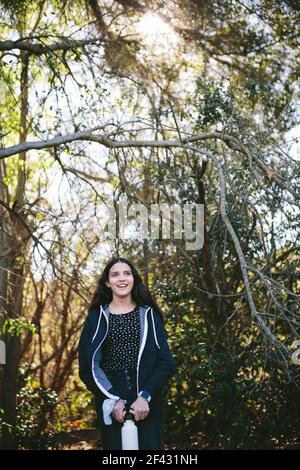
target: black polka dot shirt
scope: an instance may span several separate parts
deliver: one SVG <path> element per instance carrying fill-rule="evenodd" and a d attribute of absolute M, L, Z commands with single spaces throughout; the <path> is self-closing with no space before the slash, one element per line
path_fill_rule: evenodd
<path fill-rule="evenodd" d="M 119 371 L 123 371 L 127 369 L 135 369 L 137 366 L 140 338 L 140 325 L 139 308 L 138 306 L 133 310 L 125 314 L 114 314 L 110 313 L 109 318 L 109 327 L 108 332 L 102 347 L 102 356 L 101 365 L 105 372 Z"/>

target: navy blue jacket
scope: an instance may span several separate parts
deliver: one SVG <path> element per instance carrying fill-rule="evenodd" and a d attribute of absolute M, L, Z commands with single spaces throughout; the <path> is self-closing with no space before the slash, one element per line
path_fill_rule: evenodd
<path fill-rule="evenodd" d="M 167 382 L 176 372 L 176 367 L 175 362 L 170 352 L 167 341 L 167 337 L 161 317 L 151 306 L 143 305 L 139 307 L 141 331 L 139 353 L 136 374 L 136 381 L 137 393 L 142 390 L 149 392 L 152 398 L 150 404 L 150 414 L 154 417 L 158 417 L 162 412 L 161 392 Z M 122 398 L 119 394 L 118 390 L 113 387 L 100 365 L 102 352 L 101 346 L 105 339 L 108 332 L 109 320 L 109 312 L 108 305 L 104 306 L 100 306 L 100 313 L 98 309 L 92 309 L 87 318 L 83 328 L 79 343 L 79 376 L 89 390 L 95 394 L 100 406 L 104 399 L 109 398 L 117 399 Z"/>

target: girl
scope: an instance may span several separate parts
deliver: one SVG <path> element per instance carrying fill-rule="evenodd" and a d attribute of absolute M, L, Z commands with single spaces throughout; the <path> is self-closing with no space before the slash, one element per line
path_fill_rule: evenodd
<path fill-rule="evenodd" d="M 125 258 L 114 258 L 105 267 L 93 297 L 79 342 L 79 374 L 82 381 L 95 395 L 96 408 L 102 439 L 103 449 L 108 450 L 122 449 L 121 440 L 121 429 L 127 407 L 134 416 L 139 431 L 139 449 L 152 450 L 162 449 L 162 420 L 163 412 L 162 389 L 176 372 L 175 362 L 169 350 L 161 312 L 146 286 L 142 282 L 141 277 L 131 262 Z"/>

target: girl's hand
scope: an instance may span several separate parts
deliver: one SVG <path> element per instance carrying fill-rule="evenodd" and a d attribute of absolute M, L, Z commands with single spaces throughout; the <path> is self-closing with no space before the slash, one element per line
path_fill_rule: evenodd
<path fill-rule="evenodd" d="M 143 398 L 141 397 L 137 397 L 137 398 L 132 404 L 130 407 L 130 410 L 134 416 L 136 421 L 142 420 L 144 419 L 148 416 L 149 412 L 150 411 L 148 402 Z"/>
<path fill-rule="evenodd" d="M 124 421 L 124 417 L 126 412 L 125 409 L 125 405 L 123 401 L 121 399 L 117 401 L 112 411 L 112 415 L 119 423 L 123 423 Z"/>

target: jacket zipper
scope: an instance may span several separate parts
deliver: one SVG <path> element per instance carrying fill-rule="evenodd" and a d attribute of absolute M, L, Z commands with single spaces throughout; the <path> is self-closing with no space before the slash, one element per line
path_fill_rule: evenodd
<path fill-rule="evenodd" d="M 158 348 L 159 350 L 160 348 L 160 346 L 158 342 L 156 331 L 154 320 L 153 313 L 153 309 L 151 309 L 151 313 L 152 321 L 154 336 L 156 344 Z"/>
<path fill-rule="evenodd" d="M 94 334 L 92 340 L 92 344 L 97 334 L 100 324 L 102 313 L 102 304 L 100 307 L 100 313 L 98 322 L 95 333 Z"/>
<path fill-rule="evenodd" d="M 137 374 L 136 378 L 137 388 L 137 396 L 139 392 L 139 385 L 138 381 L 139 373 L 139 368 L 141 357 L 142 354 L 145 346 L 147 334 L 148 332 L 148 323 L 147 314 L 150 308 L 149 306 L 145 313 L 145 317 L 144 328 L 143 337 L 141 347 L 139 353 L 137 367 Z"/>
<path fill-rule="evenodd" d="M 101 383 L 98 382 L 94 374 L 94 370 L 93 367 L 95 354 L 96 354 L 99 348 L 100 348 L 106 337 L 108 332 L 108 321 L 105 314 L 103 313 L 106 320 L 107 328 L 106 327 L 106 332 L 102 340 L 99 345 L 95 351 L 93 355 L 92 362 L 92 373 L 95 381 L 103 393 L 110 398 L 114 399 L 118 398 L 118 399 L 120 398 L 116 396 L 111 394 L 103 387 L 102 387 Z M 103 310 L 101 304 L 101 314 Z M 98 328 L 97 329 L 98 331 Z"/>

